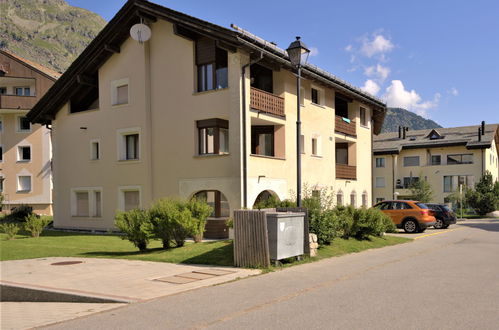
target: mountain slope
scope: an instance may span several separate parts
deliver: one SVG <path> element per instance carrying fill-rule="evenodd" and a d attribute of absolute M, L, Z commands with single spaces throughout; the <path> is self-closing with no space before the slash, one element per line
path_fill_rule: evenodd
<path fill-rule="evenodd" d="M 84 9 L 70 6 L 63 0 L 0 0 L 0 48 L 9 50 L 17 55 L 36 62 L 60 72 L 64 71 L 106 24 L 105 20 L 97 14 Z"/>
<path fill-rule="evenodd" d="M 389 132 L 394 132 L 398 131 L 398 126 L 405 126 L 412 130 L 428 129 L 437 128 L 443 127 L 432 120 L 426 119 L 410 111 L 400 108 L 389 108 L 385 118 L 382 129 L 382 133 Z"/>

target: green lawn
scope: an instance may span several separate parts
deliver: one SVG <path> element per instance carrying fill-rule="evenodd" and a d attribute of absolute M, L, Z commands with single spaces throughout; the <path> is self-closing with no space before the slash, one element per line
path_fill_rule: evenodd
<path fill-rule="evenodd" d="M 206 264 L 224 266 L 231 266 L 233 262 L 233 246 L 231 240 L 197 243 L 187 243 L 184 247 L 165 250 L 161 249 L 161 242 L 157 240 L 150 241 L 148 252 L 140 252 L 129 242 L 114 235 L 99 235 L 50 231 L 45 231 L 40 238 L 34 238 L 24 235 L 17 235 L 15 240 L 6 240 L 6 234 L 0 234 L 0 260 L 12 260 L 51 257 L 94 257 L 132 259 L 150 261 L 196 264 Z M 404 243 L 411 240 L 402 237 L 386 236 L 382 238 L 374 237 L 369 240 L 343 239 L 335 239 L 332 245 L 321 247 L 316 258 L 306 258 L 301 261 L 284 264 L 285 267 L 301 263 L 313 261 L 354 252 L 358 252 L 369 249 Z"/>

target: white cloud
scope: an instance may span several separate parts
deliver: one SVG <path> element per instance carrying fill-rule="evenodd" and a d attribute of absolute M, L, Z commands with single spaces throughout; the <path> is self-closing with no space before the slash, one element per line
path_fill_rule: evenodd
<path fill-rule="evenodd" d="M 361 88 L 363 90 L 373 95 L 376 95 L 379 91 L 381 88 L 376 82 L 370 79 L 368 79 Z"/>
<path fill-rule="evenodd" d="M 350 44 L 345 47 L 345 51 L 350 52 L 353 50 L 353 46 Z"/>
<path fill-rule="evenodd" d="M 361 53 L 370 58 L 378 54 L 383 56 L 386 53 L 390 52 L 394 47 L 394 46 L 390 39 L 388 39 L 382 35 L 378 33 L 374 33 L 373 37 L 370 41 L 369 38 L 364 37 L 362 40 Z"/>
<path fill-rule="evenodd" d="M 317 47 L 312 47 L 310 48 L 310 52 L 309 56 L 317 56 L 319 53 L 319 51 Z"/>
<path fill-rule="evenodd" d="M 459 91 L 454 87 L 450 89 L 449 92 L 450 94 L 454 96 L 458 96 L 459 95 Z"/>
<path fill-rule="evenodd" d="M 392 80 L 391 85 L 386 88 L 386 92 L 383 96 L 387 103 L 388 107 L 398 107 L 413 111 L 421 116 L 428 117 L 428 110 L 437 107 L 441 96 L 439 93 L 435 93 L 433 100 L 423 101 L 420 95 L 414 90 L 406 90 L 401 80 Z"/>
<path fill-rule="evenodd" d="M 373 77 L 377 79 L 381 82 L 382 82 L 387 78 L 391 71 L 389 67 L 382 66 L 379 62 L 376 66 L 370 66 L 365 68 L 364 73 L 367 77 Z"/>

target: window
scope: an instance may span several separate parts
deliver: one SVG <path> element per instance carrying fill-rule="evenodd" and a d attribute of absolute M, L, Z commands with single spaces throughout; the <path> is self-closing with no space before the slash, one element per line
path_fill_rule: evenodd
<path fill-rule="evenodd" d="M 18 119 L 18 131 L 21 132 L 29 132 L 31 129 L 31 124 L 29 120 L 25 117 L 23 116 L 19 116 Z"/>
<path fill-rule="evenodd" d="M 30 88 L 28 87 L 15 87 L 14 90 L 15 95 L 20 96 L 30 96 Z"/>
<path fill-rule="evenodd" d="M 337 194 L 337 206 L 342 206 L 343 204 L 343 195 L 341 192 Z"/>
<path fill-rule="evenodd" d="M 124 105 L 129 103 L 129 78 L 123 78 L 121 79 L 115 80 L 111 82 L 111 103 L 113 106 L 118 105 Z M 95 108 L 99 108 L 97 104 Z"/>
<path fill-rule="evenodd" d="M 403 180 L 403 188 L 405 189 L 409 189 L 412 185 L 414 183 L 419 181 L 419 177 L 404 177 Z"/>
<path fill-rule="evenodd" d="M 403 162 L 404 167 L 413 166 L 419 166 L 419 156 L 407 156 L 409 157 L 404 157 Z"/>
<path fill-rule="evenodd" d="M 473 175 L 455 175 L 453 176 L 444 176 L 444 192 L 451 192 L 455 191 L 460 188 L 458 187 L 461 185 L 464 187 L 470 187 L 470 188 L 474 187 L 475 182 L 475 179 Z"/>
<path fill-rule="evenodd" d="M 305 137 L 306 136 L 302 135 L 300 137 L 300 150 L 301 154 L 305 154 Z"/>
<path fill-rule="evenodd" d="M 349 118 L 348 113 L 348 101 L 340 97 L 336 96 L 335 99 L 335 114 L 338 116 L 346 118 Z"/>
<path fill-rule="evenodd" d="M 0 145 L 0 162 L 3 162 L 3 146 Z"/>
<path fill-rule="evenodd" d="M 18 149 L 18 161 L 22 162 L 23 161 L 30 161 L 31 159 L 31 147 L 29 146 L 19 146 Z"/>
<path fill-rule="evenodd" d="M 378 197 L 377 199 L 376 197 L 376 203 L 377 203 L 381 202 L 385 200 L 386 199 L 382 197 Z"/>
<path fill-rule="evenodd" d="M 320 105 L 324 105 L 324 91 L 321 89 L 314 87 L 312 87 L 311 90 L 311 101 L 313 104 Z"/>
<path fill-rule="evenodd" d="M 473 164 L 473 154 L 457 154 L 453 155 L 447 155 L 447 165 L 462 164 Z"/>
<path fill-rule="evenodd" d="M 2 132 L 3 128 L 3 120 L 1 116 L 0 118 L 0 132 Z"/>
<path fill-rule="evenodd" d="M 0 192 L 3 192 L 3 186 L 4 180 L 5 180 L 3 176 L 0 175 Z M 1 204 L 0 202 L 0 206 L 1 208 Z"/>
<path fill-rule="evenodd" d="M 198 135 L 198 152 L 200 155 L 211 154 L 225 154 L 229 152 L 229 140 L 228 121 L 221 119 L 214 118 L 205 120 L 197 121 Z"/>
<path fill-rule="evenodd" d="M 75 216 L 80 217 L 88 217 L 89 215 L 89 194 L 86 190 L 85 192 L 76 192 L 76 212 Z"/>
<path fill-rule="evenodd" d="M 268 156 L 274 157 L 274 126 L 252 126 L 252 148 L 251 150 L 252 154 Z"/>
<path fill-rule="evenodd" d="M 21 175 L 22 176 L 18 176 L 18 182 L 17 191 L 20 192 L 27 192 L 31 191 L 32 188 L 31 183 L 31 176 Z"/>
<path fill-rule="evenodd" d="M 7 93 L 7 88 L 5 87 L 0 87 L 0 95 L 6 95 Z"/>
<path fill-rule="evenodd" d="M 90 151 L 90 159 L 93 160 L 99 160 L 100 158 L 100 142 L 97 140 L 93 140 L 92 142 L 91 140 Z"/>
<path fill-rule="evenodd" d="M 367 207 L 368 201 L 368 195 L 365 191 L 362 195 L 362 205 L 363 207 Z"/>
<path fill-rule="evenodd" d="M 352 192 L 350 196 L 350 205 L 354 207 L 356 207 L 356 193 L 354 192 Z"/>
<path fill-rule="evenodd" d="M 134 160 L 139 159 L 139 135 L 137 134 L 127 134 L 129 135 L 125 135 L 125 141 L 126 155 L 125 159 L 128 160 Z"/>
<path fill-rule="evenodd" d="M 431 155 L 431 159 L 430 164 L 433 165 L 441 165 L 441 155 Z"/>
<path fill-rule="evenodd" d="M 321 155 L 320 154 L 320 137 L 318 136 L 316 136 L 311 139 L 312 145 L 311 143 L 312 150 L 312 155 L 317 156 Z"/>
<path fill-rule="evenodd" d="M 367 126 L 367 120 L 366 109 L 362 107 L 360 107 L 360 124 L 363 126 Z"/>
<path fill-rule="evenodd" d="M 210 217 L 230 217 L 230 209 L 229 204 L 227 199 L 223 193 L 217 190 L 207 190 L 205 191 L 201 191 L 195 194 L 194 197 L 206 201 L 208 205 L 212 207 L 213 211 Z"/>
<path fill-rule="evenodd" d="M 102 195 L 101 191 L 95 191 L 93 192 L 94 196 L 95 206 L 94 208 L 93 217 L 101 217 L 102 213 L 101 207 L 102 209 L 101 196 Z"/>
<path fill-rule="evenodd" d="M 376 158 L 376 168 L 384 168 L 385 166 L 385 158 L 383 157 L 381 158 Z"/>
<path fill-rule="evenodd" d="M 378 188 L 384 188 L 385 186 L 385 177 L 376 177 L 375 183 L 375 187 Z"/>
<path fill-rule="evenodd" d="M 119 86 L 117 88 L 117 100 L 116 105 L 128 104 L 128 84 L 125 85 Z"/>
<path fill-rule="evenodd" d="M 140 128 L 131 128 L 129 129 L 122 129 L 118 130 L 118 160 L 122 161 L 131 160 L 140 160 Z"/>
<path fill-rule="evenodd" d="M 339 164 L 348 165 L 348 143 L 336 143 L 336 164 Z"/>
<path fill-rule="evenodd" d="M 197 75 L 198 84 L 197 88 L 199 92 L 216 89 L 228 88 L 228 56 L 227 51 L 216 46 L 216 41 L 205 37 L 201 37 L 196 42 L 196 61 L 198 77 Z"/>
<path fill-rule="evenodd" d="M 250 67 L 250 71 L 251 87 L 253 87 L 273 94 L 273 71 L 270 69 L 258 64 L 252 64 Z"/>
<path fill-rule="evenodd" d="M 140 196 L 139 191 L 125 191 L 123 192 L 124 204 L 124 211 L 127 211 L 138 208 L 140 205 Z"/>

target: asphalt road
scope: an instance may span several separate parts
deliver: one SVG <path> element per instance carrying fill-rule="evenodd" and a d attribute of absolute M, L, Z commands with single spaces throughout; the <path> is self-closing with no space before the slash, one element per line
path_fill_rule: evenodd
<path fill-rule="evenodd" d="M 187 328 L 246 329 L 499 329 L 499 220 L 478 220 L 460 223 L 442 231 L 429 229 L 412 242 L 321 261 L 217 286 L 208 287 L 100 313 L 55 325 L 50 329 L 183 329 Z"/>

